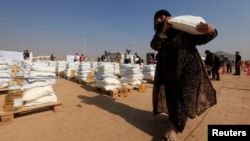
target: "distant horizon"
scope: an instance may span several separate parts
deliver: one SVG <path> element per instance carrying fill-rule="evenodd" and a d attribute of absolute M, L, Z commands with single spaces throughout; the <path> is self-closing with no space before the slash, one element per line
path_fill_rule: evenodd
<path fill-rule="evenodd" d="M 63 56 L 57 56 L 54 52 L 55 58 L 56 61 L 58 58 L 62 59 L 67 60 L 67 57 L 76 55 L 74 54 L 70 54 Z M 48 59 L 51 55 L 52 54 L 48 55 L 34 55 L 34 52 L 30 51 L 30 53 L 32 53 L 33 60 L 35 57 L 48 57 Z M 223 53 L 225 53 L 228 55 L 234 56 L 236 55 L 223 51 L 220 50 L 213 52 L 218 54 L 218 51 L 220 56 L 220 54 L 223 55 Z M 90 57 L 86 56 L 90 59 L 94 59 L 92 60 L 96 61 L 99 59 L 97 58 L 102 56 L 101 55 L 99 56 L 95 58 L 94 57 Z M 146 55 L 145 53 L 145 58 L 141 56 L 140 56 L 144 61 L 145 62 L 147 61 L 146 56 Z M 242 59 L 242 61 L 250 61 L 250 59 Z M 22 53 L 24 52 L 16 51 L 8 51 L 10 52 L 17 52 Z M 234 61 L 235 58 L 233 56 L 233 59 L 230 60 Z M 6 51 L 8 50 L 0 50 L 0 52 L 2 51 Z M 205 55 L 202 56 L 201 54 L 201 57 L 205 57 Z M 134 55 L 132 54 L 130 53 L 130 55 Z M 224 52 L 222 53 L 220 52 Z"/>
<path fill-rule="evenodd" d="M 160 0 L 150 1 L 143 1 L 128 0 L 124 1 L 110 0 L 101 1 L 93 0 L 89 1 L 85 0 L 62 0 L 58 1 L 52 0 L 35 0 L 37 1 L 27 0 L 23 1 L 17 0 L 10 0 L 6 1 L 0 1 L 0 42 L 1 50 L 18 51 L 22 51 L 27 49 L 37 55 L 50 55 L 53 53 L 58 56 L 74 55 L 77 51 L 80 55 L 83 53 L 91 58 L 96 58 L 101 56 L 105 50 L 112 52 L 117 52 L 124 53 L 126 49 L 130 49 L 132 55 L 136 52 L 145 60 L 147 51 L 157 53 L 150 46 L 150 42 L 154 34 L 153 23 L 153 18 L 154 14 L 157 10 L 164 9 L 168 10 L 173 17 L 181 15 L 194 15 L 203 17 L 209 23 L 213 24 L 218 31 L 218 35 L 214 40 L 204 45 L 196 46 L 201 56 L 205 55 L 204 51 L 208 49 L 212 52 L 220 50 L 233 54 L 238 50 L 243 60 L 250 60 L 249 38 L 250 28 L 248 28 L 250 21 L 249 15 L 250 11 L 250 1 L 246 0 L 237 1 L 233 0 L 210 0 L 208 4 L 198 0 L 180 1 L 164 1 Z"/>

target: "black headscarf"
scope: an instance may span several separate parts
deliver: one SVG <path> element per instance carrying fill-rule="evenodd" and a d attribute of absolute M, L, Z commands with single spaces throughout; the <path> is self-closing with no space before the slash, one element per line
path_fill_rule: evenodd
<path fill-rule="evenodd" d="M 168 16 L 166 17 L 171 17 L 171 15 L 168 11 L 161 9 L 163 10 L 159 10 L 155 13 L 154 18 L 154 30 L 156 31 L 161 30 L 164 24 L 163 22 L 156 24 L 155 23 L 155 19 L 160 16 L 163 15 Z"/>

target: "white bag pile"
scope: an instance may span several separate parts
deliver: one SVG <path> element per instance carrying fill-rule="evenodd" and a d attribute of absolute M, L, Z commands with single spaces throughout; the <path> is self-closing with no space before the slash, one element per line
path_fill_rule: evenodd
<path fill-rule="evenodd" d="M 36 62 L 36 63 L 32 65 L 32 68 L 27 79 L 29 81 L 28 82 L 23 84 L 21 88 L 21 89 L 23 92 L 23 96 L 24 106 L 32 106 L 46 103 L 53 102 L 57 102 L 57 97 L 53 89 L 53 85 L 56 84 L 56 77 L 55 70 L 55 66 L 48 66 L 48 64 L 43 62 Z"/>
<path fill-rule="evenodd" d="M 144 75 L 143 77 L 142 71 L 139 64 L 122 64 L 121 67 L 121 83 L 126 83 L 133 86 L 138 86 L 141 84 L 141 80 L 142 82 Z"/>
<path fill-rule="evenodd" d="M 11 61 L 5 59 L 4 55 L 0 52 L 0 69 L 1 73 L 2 71 L 6 72 L 6 70 L 9 71 L 8 69 L 11 69 L 12 63 Z"/>
<path fill-rule="evenodd" d="M 117 62 L 112 62 L 112 63 L 114 66 L 114 74 L 116 75 L 120 75 L 120 64 Z"/>
<path fill-rule="evenodd" d="M 24 74 L 24 77 L 27 77 L 28 76 L 30 71 L 32 67 L 32 62 L 28 60 L 23 60 L 20 66 L 20 67 L 22 70 Z"/>
<path fill-rule="evenodd" d="M 81 62 L 78 67 L 78 69 L 76 77 L 79 81 L 80 80 L 86 81 L 88 78 L 88 74 L 92 72 L 93 72 L 91 65 L 91 63 L 89 62 Z"/>
<path fill-rule="evenodd" d="M 56 83 L 56 79 L 55 66 L 48 66 L 48 64 L 44 62 L 35 62 L 32 66 L 28 76 L 26 77 L 25 77 L 28 81 L 28 83 L 44 81 L 49 81 L 55 84 Z"/>
<path fill-rule="evenodd" d="M 10 72 L 11 70 L 11 65 L 10 65 L 6 62 L 2 62 L 0 59 L 0 72 Z"/>
<path fill-rule="evenodd" d="M 56 72 L 57 74 L 64 73 L 67 67 L 67 62 L 65 61 L 57 61 L 56 64 Z"/>
<path fill-rule="evenodd" d="M 144 79 L 148 80 L 152 80 L 153 82 L 155 73 L 156 64 L 151 64 L 149 65 L 144 65 L 142 69 L 142 74 L 144 75 Z"/>
<path fill-rule="evenodd" d="M 0 89 L 7 88 L 10 86 L 11 78 L 11 76 L 9 72 L 5 72 L 1 70 L 0 71 L 1 71 L 0 74 Z"/>
<path fill-rule="evenodd" d="M 34 62 L 31 68 L 32 71 L 47 72 L 55 73 L 56 71 L 56 66 L 49 66 L 48 63 L 40 61 L 41 62 Z"/>
<path fill-rule="evenodd" d="M 11 64 L 10 66 L 9 62 L 7 62 L 2 54 L 0 54 L 0 89 L 9 87 L 9 86 L 11 79 Z"/>
<path fill-rule="evenodd" d="M 79 66 L 79 61 L 75 62 L 68 62 L 66 66 L 66 69 L 64 73 L 65 74 L 67 78 L 74 77 L 78 74 L 77 73 Z M 73 75 L 72 77 L 72 73 L 71 75 L 72 71 L 76 71 L 75 72 Z"/>
<path fill-rule="evenodd" d="M 91 67 L 93 72 L 96 73 L 98 68 L 97 69 L 98 63 L 99 62 L 91 62 Z"/>
<path fill-rule="evenodd" d="M 24 106 L 31 106 L 43 104 L 53 102 L 57 102 L 57 96 L 56 96 L 54 91 L 52 85 L 42 86 L 37 83 L 37 85 L 33 84 L 33 87 L 29 89 L 24 90 L 23 94 L 23 98 Z"/>
<path fill-rule="evenodd" d="M 47 64 L 48 62 L 48 66 L 52 66 L 56 67 L 57 63 L 56 61 L 48 61 Z"/>
<path fill-rule="evenodd" d="M 113 64 L 109 62 L 103 62 L 99 63 L 99 64 L 97 68 L 97 72 L 95 76 L 95 83 L 96 81 L 95 85 L 98 87 L 104 88 L 106 90 L 112 90 L 116 89 L 120 87 L 121 83 L 119 79 L 115 74 L 114 64 Z"/>

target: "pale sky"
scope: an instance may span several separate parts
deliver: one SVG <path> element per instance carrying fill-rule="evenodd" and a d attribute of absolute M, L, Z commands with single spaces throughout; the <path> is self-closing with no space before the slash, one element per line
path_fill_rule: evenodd
<path fill-rule="evenodd" d="M 198 46 L 197 47 L 203 57 L 204 51 L 208 49 L 213 52 L 220 50 L 233 54 L 239 50 L 243 60 L 250 60 L 249 36 L 250 30 L 250 20 L 249 16 L 250 12 L 250 0 L 212 0 L 208 1 L 192 0 L 185 1 L 177 0 L 0 0 L 0 50 L 15 51 L 22 51 L 27 49 L 35 55 L 49 55 L 53 53 L 58 56 L 74 55 L 77 51 L 80 55 L 83 53 L 89 57 L 97 58 L 101 56 L 105 50 L 112 53 L 119 52 L 124 53 L 126 48 L 131 49 L 131 54 L 138 53 L 141 57 L 145 58 L 147 52 L 154 52 L 149 45 L 154 33 L 153 26 L 153 17 L 155 12 L 160 9 L 167 9 L 173 16 L 186 15 L 202 16 L 208 22 L 213 24 L 219 32 L 218 37 L 206 45 Z"/>

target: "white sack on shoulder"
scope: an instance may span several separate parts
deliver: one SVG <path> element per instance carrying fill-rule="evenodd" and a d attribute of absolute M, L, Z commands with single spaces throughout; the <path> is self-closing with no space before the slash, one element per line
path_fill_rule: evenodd
<path fill-rule="evenodd" d="M 206 23 L 206 22 L 202 17 L 189 15 L 181 15 L 183 16 L 178 16 L 174 17 L 167 22 L 171 23 L 173 28 L 179 30 L 192 34 L 196 35 L 201 34 L 205 34 L 196 30 L 196 26 L 201 22 Z"/>

